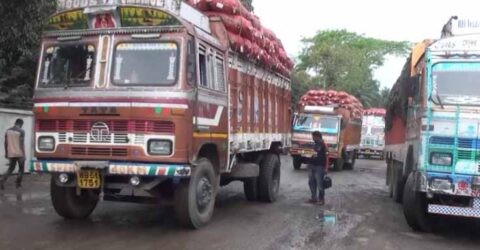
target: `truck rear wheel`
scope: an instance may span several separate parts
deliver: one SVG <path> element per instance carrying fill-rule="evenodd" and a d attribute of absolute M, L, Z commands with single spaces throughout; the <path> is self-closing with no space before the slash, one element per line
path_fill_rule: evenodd
<path fill-rule="evenodd" d="M 213 214 L 217 189 L 215 172 L 212 163 L 206 158 L 201 158 L 193 170 L 190 179 L 181 183 L 175 190 L 175 210 L 178 222 L 182 225 L 196 229 L 200 228 L 209 222 Z"/>
<path fill-rule="evenodd" d="M 301 168 L 302 162 L 302 157 L 300 156 L 293 156 L 293 166 L 295 170 L 299 170 Z"/>
<path fill-rule="evenodd" d="M 356 152 L 351 153 L 353 154 L 352 156 L 351 163 L 345 162 L 344 164 L 344 168 L 348 170 L 353 170 L 354 168 L 354 166 L 356 161 L 357 155 L 356 157 Z"/>
<path fill-rule="evenodd" d="M 407 223 L 412 229 L 416 231 L 431 232 L 431 221 L 427 211 L 427 205 L 428 205 L 425 193 L 417 192 L 414 187 L 414 176 L 412 172 L 408 178 L 404 188 L 403 203 L 403 207 L 404 215 L 406 219 Z"/>
<path fill-rule="evenodd" d="M 340 158 L 339 158 L 335 160 L 334 165 L 334 170 L 337 171 L 342 171 L 344 167 L 344 160 Z"/>
<path fill-rule="evenodd" d="M 280 160 L 278 155 L 271 153 L 267 153 L 263 159 L 260 165 L 260 174 L 258 178 L 258 191 L 260 201 L 268 202 L 272 202 L 276 201 L 278 195 L 280 182 Z"/>
<path fill-rule="evenodd" d="M 243 181 L 244 188 L 244 192 L 245 196 L 248 201 L 257 201 L 258 199 L 258 183 L 257 178 L 248 178 Z"/>
<path fill-rule="evenodd" d="M 76 187 L 62 187 L 57 185 L 53 176 L 52 175 L 50 186 L 51 198 L 52 204 L 56 212 L 61 216 L 67 219 L 83 219 L 88 217 L 92 213 L 96 206 L 99 200 L 99 190 L 92 190 L 80 189 L 80 195 L 77 196 Z"/>

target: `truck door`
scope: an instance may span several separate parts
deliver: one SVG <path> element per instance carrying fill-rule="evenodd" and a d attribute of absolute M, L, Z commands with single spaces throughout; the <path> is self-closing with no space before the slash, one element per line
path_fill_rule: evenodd
<path fill-rule="evenodd" d="M 199 78 L 198 80 L 194 114 L 194 135 L 195 145 L 201 146 L 204 145 L 215 145 L 219 156 L 220 166 L 226 166 L 226 155 L 228 155 L 228 130 L 229 126 L 228 117 L 228 107 L 225 60 L 225 53 L 222 52 L 201 42 L 197 43 L 197 54 Z"/>

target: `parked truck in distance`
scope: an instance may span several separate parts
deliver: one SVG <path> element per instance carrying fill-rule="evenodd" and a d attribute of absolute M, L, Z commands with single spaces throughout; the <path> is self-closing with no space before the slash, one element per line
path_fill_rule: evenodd
<path fill-rule="evenodd" d="M 357 156 L 364 158 L 375 158 L 383 160 L 384 158 L 384 135 L 385 123 L 384 118 L 386 113 L 385 109 L 379 108 L 372 108 L 364 110 L 363 116 L 361 141 Z"/>
<path fill-rule="evenodd" d="M 107 201 L 152 203 L 173 206 L 179 223 L 197 229 L 208 223 L 213 213 L 218 188 L 233 181 L 243 181 L 246 199 L 273 203 L 278 196 L 280 181 L 280 152 L 290 144 L 291 121 L 289 72 L 293 65 L 276 36 L 263 27 L 258 19 L 237 0 L 199 1 L 73 1 L 57 0 L 57 13 L 49 18 L 41 43 L 41 53 L 34 96 L 35 132 L 35 161 L 31 161 L 31 170 L 51 174 L 51 194 L 53 206 L 57 213 L 65 218 L 81 219 L 89 216 L 102 198 Z"/>
<path fill-rule="evenodd" d="M 478 83 L 480 76 L 480 31 L 477 20 L 460 19 L 452 17 L 442 31 L 442 38 L 438 40 L 425 40 L 415 46 L 389 96 L 386 118 L 386 139 L 387 183 L 390 188 L 390 194 L 396 202 L 403 202 L 403 209 L 406 221 L 415 230 L 430 231 L 434 225 L 433 215 L 457 216 L 471 218 L 480 218 L 480 170 L 479 166 L 480 90 Z"/>
<path fill-rule="evenodd" d="M 328 148 L 328 161 L 335 170 L 339 171 L 343 169 L 353 169 L 355 162 L 357 151 L 360 143 L 363 107 L 359 101 L 354 97 L 344 92 L 339 92 L 332 90 L 327 91 L 323 90 L 309 90 L 301 99 L 297 107 L 293 122 L 292 141 L 290 152 L 293 159 L 293 165 L 294 169 L 300 169 L 303 163 L 307 163 L 305 160 L 313 155 L 313 143 L 311 135 L 312 131 L 319 131 L 323 134 L 323 138 Z"/>

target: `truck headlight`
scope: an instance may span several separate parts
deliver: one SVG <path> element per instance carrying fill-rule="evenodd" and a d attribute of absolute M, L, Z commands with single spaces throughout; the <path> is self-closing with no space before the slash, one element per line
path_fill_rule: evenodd
<path fill-rule="evenodd" d="M 172 153 L 172 141 L 168 140 L 149 140 L 148 145 L 148 153 L 151 155 L 171 155 Z"/>
<path fill-rule="evenodd" d="M 436 178 L 431 181 L 430 186 L 431 189 L 439 191 L 448 191 L 453 190 L 453 188 L 451 180 L 447 179 L 444 179 Z"/>
<path fill-rule="evenodd" d="M 432 152 L 430 155 L 430 164 L 434 165 L 443 166 L 451 166 L 452 164 L 452 154 L 450 153 L 444 153 L 436 152 Z"/>
<path fill-rule="evenodd" d="M 55 140 L 53 137 L 49 136 L 40 136 L 38 139 L 38 149 L 41 151 L 53 151 L 55 147 Z"/>

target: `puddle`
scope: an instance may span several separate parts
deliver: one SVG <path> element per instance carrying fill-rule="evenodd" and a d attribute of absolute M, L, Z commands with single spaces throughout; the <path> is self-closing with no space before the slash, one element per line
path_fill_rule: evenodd
<path fill-rule="evenodd" d="M 327 211 L 321 210 L 321 211 L 315 218 L 321 222 L 325 225 L 335 225 L 337 222 L 337 215 L 336 213 L 331 211 Z"/>
<path fill-rule="evenodd" d="M 46 213 L 46 209 L 43 207 L 38 207 L 36 208 L 23 208 L 22 211 L 23 213 L 31 215 L 36 215 L 38 216 L 47 214 Z"/>
<path fill-rule="evenodd" d="M 44 193 L 24 193 L 20 191 L 18 191 L 14 193 L 0 193 L 0 203 L 16 203 L 20 202 L 36 200 L 46 199 L 50 196 L 49 195 Z"/>

